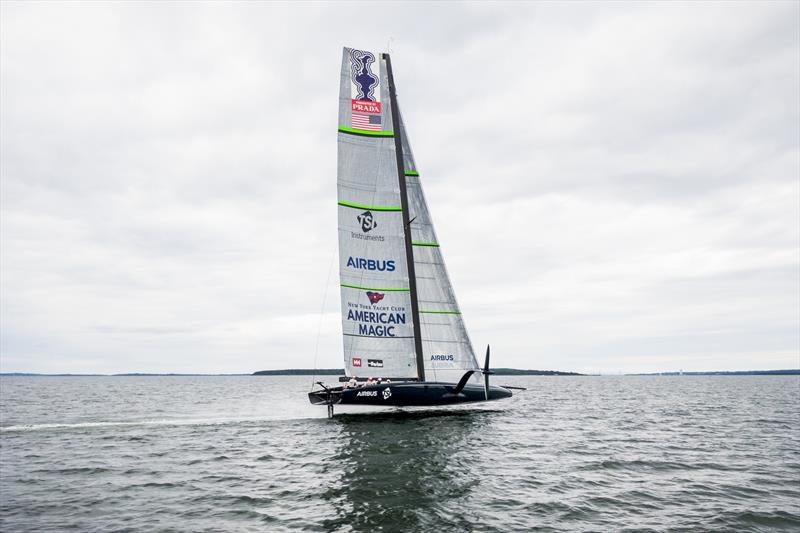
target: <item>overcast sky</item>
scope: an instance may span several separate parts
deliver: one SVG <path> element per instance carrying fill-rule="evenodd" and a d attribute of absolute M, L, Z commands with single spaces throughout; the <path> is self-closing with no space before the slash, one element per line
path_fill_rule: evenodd
<path fill-rule="evenodd" d="M 95 373 L 140 372 L 246 373 L 266 368 L 313 367 L 319 329 L 318 368 L 343 366 L 336 247 L 336 123 L 341 46 L 391 52 L 400 101 L 444 254 L 476 352 L 491 342 L 494 366 L 600 372 L 800 368 L 800 2 L 491 4 L 423 3 L 24 3 L 3 2 L 0 14 L 0 204 L 0 370 L 5 371 Z"/>

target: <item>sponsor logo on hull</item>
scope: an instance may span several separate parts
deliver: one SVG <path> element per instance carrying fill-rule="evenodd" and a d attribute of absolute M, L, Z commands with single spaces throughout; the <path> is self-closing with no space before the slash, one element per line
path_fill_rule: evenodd
<path fill-rule="evenodd" d="M 374 390 L 372 391 L 360 391 L 355 395 L 358 397 L 377 397 L 378 393 Z"/>

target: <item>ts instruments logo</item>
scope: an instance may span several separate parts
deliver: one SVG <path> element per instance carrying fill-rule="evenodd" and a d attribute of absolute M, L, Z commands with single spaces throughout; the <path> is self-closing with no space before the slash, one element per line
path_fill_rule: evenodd
<path fill-rule="evenodd" d="M 383 299 L 385 295 L 384 294 L 375 292 L 367 291 L 366 294 L 369 300 L 373 305 L 376 304 Z"/>
<path fill-rule="evenodd" d="M 357 220 L 361 225 L 362 232 L 366 233 L 377 227 L 377 223 L 373 215 L 370 211 L 366 211 L 361 214 L 357 216 Z"/>
<path fill-rule="evenodd" d="M 362 365 L 362 359 L 360 358 L 354 357 L 353 359 L 352 357 L 351 363 L 353 367 L 361 367 Z"/>

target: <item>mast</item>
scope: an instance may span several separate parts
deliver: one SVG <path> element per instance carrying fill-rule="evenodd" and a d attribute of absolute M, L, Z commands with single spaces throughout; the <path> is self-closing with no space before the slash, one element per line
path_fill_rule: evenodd
<path fill-rule="evenodd" d="M 418 377 L 419 381 L 425 381 L 425 374 L 422 343 L 422 334 L 420 321 L 415 271 L 409 215 L 409 205 L 403 158 L 402 139 L 402 131 L 400 127 L 400 121 L 390 57 L 388 53 L 383 53 L 383 57 L 386 63 L 392 122 L 394 126 L 394 133 L 395 151 L 400 192 L 406 257 L 409 282 L 412 318 Z"/>

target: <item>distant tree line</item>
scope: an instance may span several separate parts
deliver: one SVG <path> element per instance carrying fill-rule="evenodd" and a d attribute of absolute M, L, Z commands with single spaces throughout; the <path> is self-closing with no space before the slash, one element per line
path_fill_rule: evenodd
<path fill-rule="evenodd" d="M 665 372 L 650 374 L 631 374 L 634 375 L 642 375 L 646 376 L 659 375 L 669 376 L 692 375 L 699 375 L 703 376 L 712 375 L 800 375 L 800 369 L 780 369 L 778 370 L 759 370 L 737 371 L 716 371 L 694 372 L 685 371 L 683 372 Z"/>
<path fill-rule="evenodd" d="M 269 376 L 274 375 L 344 375 L 344 369 L 283 369 L 281 370 L 263 370 L 254 372 L 252 375 L 265 375 Z"/>

